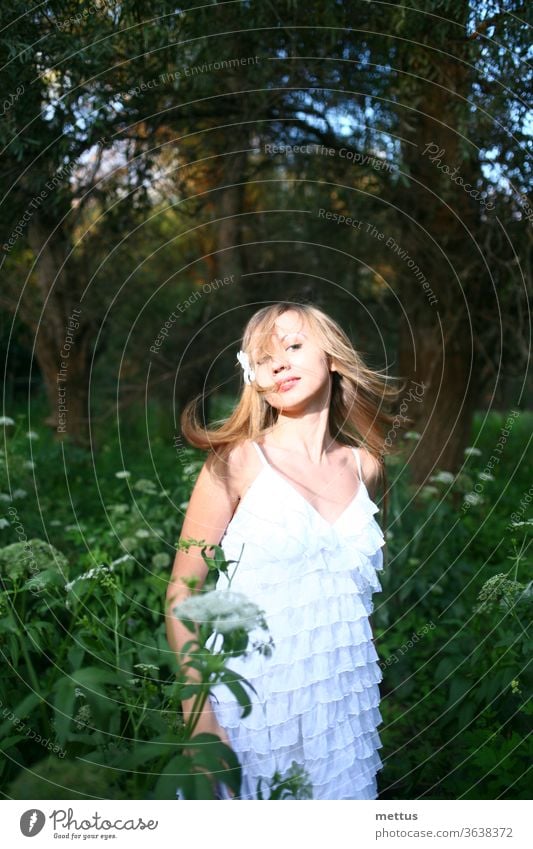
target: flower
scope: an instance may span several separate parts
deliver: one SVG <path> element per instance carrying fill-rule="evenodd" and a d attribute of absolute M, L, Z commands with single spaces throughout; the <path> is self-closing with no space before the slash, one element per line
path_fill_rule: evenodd
<path fill-rule="evenodd" d="M 87 704 L 83 704 L 79 709 L 74 719 L 75 726 L 80 732 L 87 725 L 92 721 L 91 707 Z"/>
<path fill-rule="evenodd" d="M 131 476 L 131 472 L 130 472 L 126 470 L 122 470 L 115 473 L 115 477 L 121 479 L 129 478 Z"/>
<path fill-rule="evenodd" d="M 4 518 L 0 518 L 0 529 L 11 526 L 8 520 Z"/>
<path fill-rule="evenodd" d="M 116 503 L 118 504 L 113 504 L 109 506 L 109 510 L 114 514 L 121 515 L 127 513 L 129 509 L 128 505 L 123 503 Z"/>
<path fill-rule="evenodd" d="M 439 491 L 437 487 L 428 484 L 421 489 L 419 494 L 421 498 L 430 498 L 434 496 L 434 495 L 438 495 Z"/>
<path fill-rule="evenodd" d="M 141 528 L 135 532 L 135 536 L 139 538 L 146 538 L 150 537 L 150 533 L 147 529 Z"/>
<path fill-rule="evenodd" d="M 160 552 L 153 555 L 152 560 L 152 566 L 156 569 L 164 569 L 168 567 L 171 562 L 171 558 L 169 554 L 165 552 Z"/>
<path fill-rule="evenodd" d="M 85 573 L 75 578 L 71 581 L 65 584 L 65 591 L 70 592 L 76 583 L 79 581 L 91 580 L 100 576 L 106 573 L 113 572 L 114 568 L 113 564 L 106 566 L 102 564 L 92 568 Z"/>
<path fill-rule="evenodd" d="M 522 583 L 508 579 L 506 573 L 498 573 L 487 580 L 483 585 L 478 595 L 479 604 L 474 609 L 474 613 L 484 613 L 492 611 L 497 604 L 500 609 L 510 609 L 516 602 L 520 594 L 526 589 Z"/>
<path fill-rule="evenodd" d="M 470 492 L 465 495 L 463 501 L 468 504 L 476 506 L 483 503 L 483 499 L 481 495 L 474 492 Z"/>
<path fill-rule="evenodd" d="M 23 467 L 28 469 L 31 470 L 35 469 L 35 464 L 33 461 L 29 460 L 23 462 Z"/>
<path fill-rule="evenodd" d="M 9 426 L 11 426 L 15 424 L 14 420 L 12 418 L 5 416 L 0 416 L 0 425 Z"/>
<path fill-rule="evenodd" d="M 434 475 L 429 478 L 430 482 L 437 483 L 451 484 L 454 480 L 454 476 L 451 472 L 442 470 L 438 472 Z"/>
<path fill-rule="evenodd" d="M 37 432 L 33 431 L 29 431 L 26 433 L 26 437 L 31 440 L 34 440 L 39 439 L 39 435 Z"/>
<path fill-rule="evenodd" d="M 478 448 L 474 447 L 468 447 L 464 449 L 464 452 L 465 456 L 481 456 L 482 453 Z"/>
<path fill-rule="evenodd" d="M 190 620 L 199 624 L 207 623 L 212 626 L 213 630 L 223 634 L 227 634 L 240 630 L 244 630 L 248 633 L 257 627 L 266 628 L 263 611 L 254 603 L 249 600 L 244 594 L 228 590 L 214 590 L 189 597 L 173 608 L 174 615 L 181 620 Z"/>
<path fill-rule="evenodd" d="M 133 487 L 136 490 L 146 494 L 154 494 L 157 492 L 157 488 L 153 481 L 146 479 L 140 478 L 142 479 L 137 480 Z"/>
<path fill-rule="evenodd" d="M 12 494 L 12 498 L 15 499 L 22 498 L 26 497 L 27 493 L 25 490 L 21 489 L 15 489 Z"/>
<path fill-rule="evenodd" d="M 247 354 L 241 349 L 237 354 L 237 358 L 243 370 L 244 383 L 249 384 L 255 379 L 255 373 L 250 364 L 249 358 Z"/>
<path fill-rule="evenodd" d="M 407 431 L 404 435 L 404 439 L 411 440 L 419 440 L 421 437 L 420 433 L 419 433 L 415 431 Z"/>
<path fill-rule="evenodd" d="M 133 669 L 140 669 L 143 673 L 147 674 L 147 673 L 152 671 L 159 672 L 159 667 L 153 664 L 137 663 L 139 664 L 134 664 Z"/>
<path fill-rule="evenodd" d="M 0 549 L 0 572 L 14 581 L 20 578 L 25 578 L 37 573 L 51 570 L 64 576 L 68 567 L 67 561 L 63 554 L 49 544 L 37 538 L 21 542 L 17 542 Z"/>

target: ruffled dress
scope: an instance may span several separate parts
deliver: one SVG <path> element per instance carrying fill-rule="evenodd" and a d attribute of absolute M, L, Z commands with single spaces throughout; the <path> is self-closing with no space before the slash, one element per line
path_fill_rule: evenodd
<path fill-rule="evenodd" d="M 258 444 L 253 442 L 264 467 L 244 495 L 220 542 L 227 559 L 238 561 L 230 590 L 244 593 L 264 610 L 274 645 L 270 658 L 256 651 L 244 657 L 231 659 L 227 664 L 253 685 L 251 714 L 242 719 L 242 709 L 229 688 L 221 684 L 213 688 L 211 702 L 218 721 L 225 730 L 242 766 L 241 799 L 256 799 L 259 781 L 264 798 L 269 798 L 268 783 L 276 771 L 285 778 L 294 762 L 307 771 L 313 800 L 376 799 L 377 791 L 376 773 L 383 765 L 377 750 L 382 746 L 377 728 L 383 720 L 379 709 L 381 672 L 369 620 L 373 607 L 372 593 L 382 590 L 376 573 L 383 568 L 383 535 L 373 515 L 380 509 L 371 500 L 362 479 L 359 452 L 354 448 L 359 470 L 360 485 L 356 495 L 339 518 L 331 524 L 288 481 L 268 463 Z M 265 641 L 265 632 L 258 628 L 250 633 L 251 640 Z M 220 575 L 216 589 L 227 589 L 227 577 Z"/>

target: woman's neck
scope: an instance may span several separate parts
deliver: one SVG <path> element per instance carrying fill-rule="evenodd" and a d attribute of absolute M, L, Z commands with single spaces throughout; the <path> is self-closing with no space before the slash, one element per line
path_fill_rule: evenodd
<path fill-rule="evenodd" d="M 309 412 L 297 417 L 280 413 L 276 422 L 268 433 L 266 439 L 267 445 L 304 455 L 310 461 L 319 465 L 322 459 L 331 449 L 333 441 L 329 427 L 329 409 L 325 408 L 318 411 Z"/>

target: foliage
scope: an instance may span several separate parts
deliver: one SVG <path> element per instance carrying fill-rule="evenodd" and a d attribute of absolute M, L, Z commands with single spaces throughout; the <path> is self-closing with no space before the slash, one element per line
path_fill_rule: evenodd
<path fill-rule="evenodd" d="M 407 468 L 393 467 L 401 482 L 393 484 L 390 553 L 383 579 L 383 595 L 376 607 L 377 639 L 384 679 L 382 684 L 384 727 L 385 766 L 381 776 L 381 795 L 385 798 L 528 798 L 527 770 L 531 757 L 529 729 L 531 714 L 531 548 L 533 523 L 514 524 L 510 519 L 530 487 L 526 468 L 516 463 L 530 440 L 531 414 L 521 413 L 493 475 L 485 471 L 488 459 L 493 456 L 505 418 L 495 414 L 476 424 L 476 448 L 466 452 L 464 468 L 456 475 L 443 470 L 434 476 L 434 483 L 422 488 L 411 485 Z M 478 481 L 480 494 L 474 501 L 466 498 Z M 506 491 L 505 501 L 499 496 L 502 489 Z"/>
<path fill-rule="evenodd" d="M 209 642 L 209 626 L 199 630 L 202 680 L 187 691 L 166 640 L 162 611 L 174 544 L 179 535 L 179 504 L 183 510 L 201 461 L 197 451 L 155 443 L 150 459 L 139 453 L 137 433 L 115 445 L 108 442 L 95 470 L 100 486 L 93 494 L 86 474 L 77 478 L 89 458 L 72 445 L 66 450 L 67 491 L 64 466 L 57 462 L 57 448 L 45 432 L 29 436 L 24 416 L 14 416 L 2 457 L 2 578 L 0 638 L 4 672 L 0 686 L 0 731 L 3 752 L 2 779 L 14 798 L 62 798 L 73 785 L 81 798 L 173 798 L 179 783 L 185 798 L 212 798 L 213 788 L 205 774 L 229 754 L 218 738 L 198 736 L 193 746 L 179 707 L 185 692 L 205 699 L 211 681 L 222 678 L 231 652 L 251 650 L 245 629 L 221 635 L 224 650 L 217 656 Z M 526 509 L 513 524 L 530 485 L 525 467 L 516 464 L 531 433 L 531 415 L 520 414 L 492 480 L 482 477 L 505 419 L 495 414 L 476 426 L 475 443 L 482 453 L 468 455 L 459 475 L 438 474 L 423 490 L 412 485 L 400 454 L 391 466 L 392 498 L 387 560 L 382 578 L 383 594 L 375 596 L 374 629 L 383 673 L 381 710 L 384 769 L 379 773 L 380 798 L 526 798 L 525 774 L 529 757 L 526 728 L 530 722 L 531 580 L 528 562 L 532 534 Z M 258 787 L 258 796 L 305 798 L 306 780 L 296 774 L 272 777 L 271 785 Z M 224 561 L 220 547 L 203 551 L 209 571 L 205 589 L 211 594 L 217 574 L 225 574 L 230 588 L 235 565 Z M 476 480 L 484 484 L 480 499 L 471 505 L 464 500 Z M 243 709 L 248 699 L 245 682 L 235 682 Z M 37 567 L 27 554 L 25 533 Z M 51 542 L 44 541 L 45 529 L 51 531 Z M 24 467 L 29 455 L 34 468 Z"/>
<path fill-rule="evenodd" d="M 0 566 L 2 576 L 0 642 L 5 671 L 0 687 L 0 733 L 5 757 L 1 776 L 15 798 L 68 798 L 69 787 L 75 787 L 75 798 L 175 798 L 177 789 L 188 799 L 213 798 L 218 789 L 208 776 L 225 768 L 220 779 L 237 793 L 241 770 L 234 752 L 213 735 L 195 733 L 195 721 L 184 722 L 181 716 L 181 700 L 194 696 L 200 709 L 216 683 L 231 687 L 246 714 L 251 709 L 245 681 L 226 669 L 229 659 L 249 651 L 270 652 L 267 633 L 262 641 L 248 640 L 255 628 L 268 631 L 262 613 L 238 594 L 211 590 L 218 574 L 231 577 L 220 546 L 203 552 L 210 572 L 205 592 L 176 608 L 193 632 L 186 651 L 195 646 L 194 659 L 176 673 L 175 660 L 167 644 L 163 616 L 163 600 L 172 561 L 159 542 L 159 534 L 173 533 L 168 507 L 162 504 L 160 488 L 149 478 L 118 469 L 117 490 L 127 486 L 135 505 L 112 501 L 103 515 L 84 512 L 64 531 L 70 552 L 77 552 L 75 569 L 57 549 L 41 539 L 26 539 L 26 508 L 12 506 L 23 500 L 27 509 L 28 494 L 3 493 L 6 517 L 1 526 L 7 543 L 0 551 Z M 23 457 L 29 441 L 21 418 L 3 456 L 4 486 L 9 491 L 9 479 L 23 477 Z M 200 467 L 194 451 L 181 450 L 181 479 L 171 494 L 182 503 Z M 272 777 L 272 798 L 287 798 L 299 788 L 298 776 Z M 31 472 L 39 480 L 43 458 L 52 447 L 43 433 L 39 449 L 34 448 Z M 58 498 L 55 516 L 46 515 L 53 529 L 64 522 L 64 501 Z M 51 499 L 61 488 L 61 476 L 46 481 Z M 193 637 L 200 604 L 203 611 L 197 642 Z M 199 682 L 190 681 L 189 667 L 200 673 Z M 213 633 L 221 638 L 221 645 L 209 644 Z M 80 774 L 79 759 L 89 766 Z M 81 542 L 92 543 L 83 554 Z M 107 532 L 101 520 L 111 522 Z M 9 543 L 8 535 L 20 538 Z"/>

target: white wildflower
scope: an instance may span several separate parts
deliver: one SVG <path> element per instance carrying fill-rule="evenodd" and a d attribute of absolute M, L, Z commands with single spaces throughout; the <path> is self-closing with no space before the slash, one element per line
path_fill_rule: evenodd
<path fill-rule="evenodd" d="M 0 529 L 2 529 L 10 526 L 10 524 L 8 520 L 4 518 L 0 518 Z"/>
<path fill-rule="evenodd" d="M 455 477 L 452 472 L 442 470 L 438 472 L 434 475 L 429 478 L 430 482 L 437 483 L 449 484 L 453 483 Z"/>
<path fill-rule="evenodd" d="M 119 479 L 123 479 L 128 478 L 131 476 L 131 472 L 130 472 L 126 470 L 122 470 L 115 473 L 115 477 Z"/>
<path fill-rule="evenodd" d="M 464 452 L 465 456 L 481 456 L 482 453 L 478 448 L 474 447 L 468 447 L 464 449 Z"/>
<path fill-rule="evenodd" d="M 127 554 L 123 555 L 117 559 L 113 560 L 112 564 L 110 565 L 113 567 L 116 565 L 126 561 L 132 559 L 131 555 Z"/>
<path fill-rule="evenodd" d="M 15 421 L 11 418 L 6 416 L 0 416 L 0 425 L 9 426 L 15 425 Z"/>
<path fill-rule="evenodd" d="M 75 724 L 77 729 L 81 731 L 87 725 L 92 721 L 92 715 L 90 706 L 87 704 L 83 704 L 79 709 L 74 719 Z"/>
<path fill-rule="evenodd" d="M 17 489 L 13 491 L 12 496 L 13 499 L 17 499 L 26 497 L 27 493 L 25 490 L 21 489 Z"/>
<path fill-rule="evenodd" d="M 179 509 L 182 510 L 186 510 L 189 504 L 189 500 L 182 502 L 179 505 Z"/>
<path fill-rule="evenodd" d="M 185 475 L 189 476 L 194 475 L 200 471 L 201 463 L 195 462 L 191 462 L 183 467 L 183 471 Z"/>
<path fill-rule="evenodd" d="M 85 573 L 81 575 L 69 582 L 65 585 L 65 589 L 68 593 L 78 581 L 89 580 L 93 579 L 101 574 L 115 571 L 112 563 L 110 566 L 100 565 L 92 568 Z"/>
<path fill-rule="evenodd" d="M 150 537 L 150 533 L 148 530 L 141 528 L 136 531 L 135 534 L 138 538 L 148 538 Z"/>
<path fill-rule="evenodd" d="M 23 467 L 28 469 L 31 470 L 35 469 L 36 466 L 34 462 L 30 460 L 28 460 L 23 462 Z"/>
<path fill-rule="evenodd" d="M 407 431 L 404 435 L 404 439 L 411 440 L 418 440 L 421 438 L 421 434 L 419 432 L 413 431 Z"/>
<path fill-rule="evenodd" d="M 0 501 L 9 502 L 11 502 L 12 498 L 9 494 L 5 493 L 0 493 Z"/>
<path fill-rule="evenodd" d="M 165 552 L 159 552 L 152 556 L 152 566 L 156 569 L 164 569 L 168 567 L 171 562 L 171 558 L 169 554 Z"/>
<path fill-rule="evenodd" d="M 481 504 L 484 500 L 480 494 L 474 492 L 470 492 L 465 495 L 463 499 L 465 503 L 475 506 Z"/>
<path fill-rule="evenodd" d="M 35 440 L 39 439 L 39 435 L 37 432 L 33 431 L 29 431 L 26 433 L 26 437 L 31 440 Z"/>
<path fill-rule="evenodd" d="M 135 489 L 146 494 L 154 494 L 158 491 L 154 482 L 148 479 L 140 478 L 142 479 L 137 480 L 133 487 Z"/>
<path fill-rule="evenodd" d="M 439 495 L 439 489 L 436 487 L 428 484 L 423 487 L 420 492 L 420 496 L 424 498 L 429 498 L 435 495 Z"/>
<path fill-rule="evenodd" d="M 181 620 L 186 619 L 191 620 L 199 624 L 208 623 L 219 633 L 226 634 L 236 630 L 244 630 L 248 632 L 257 627 L 267 628 L 264 619 L 264 612 L 254 603 L 249 600 L 244 594 L 227 590 L 216 590 L 191 596 L 173 608 L 174 615 Z"/>
<path fill-rule="evenodd" d="M 129 509 L 129 505 L 122 503 L 119 503 L 110 505 L 109 510 L 115 514 L 120 515 L 127 513 Z"/>

